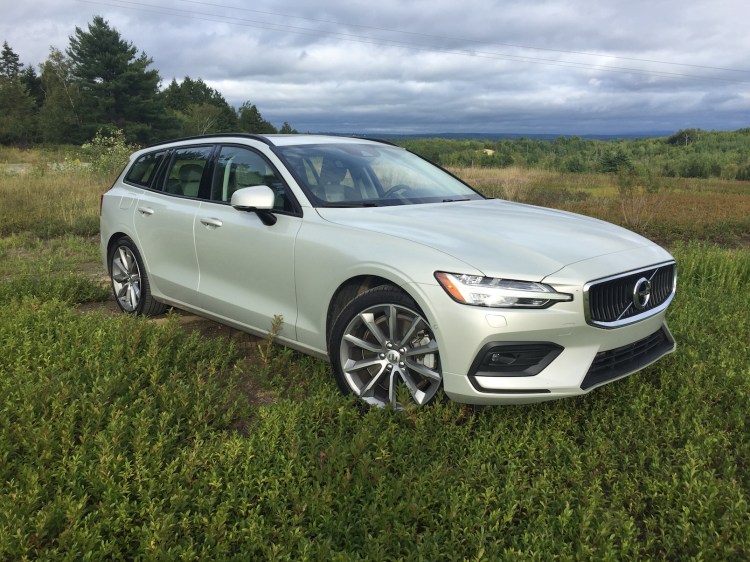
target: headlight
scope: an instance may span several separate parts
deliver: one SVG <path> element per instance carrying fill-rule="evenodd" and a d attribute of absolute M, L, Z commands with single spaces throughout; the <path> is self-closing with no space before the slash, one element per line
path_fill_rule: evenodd
<path fill-rule="evenodd" d="M 472 275 L 442 272 L 435 272 L 435 277 L 444 290 L 457 302 L 470 305 L 490 307 L 513 308 L 545 308 L 559 301 L 569 301 L 573 299 L 572 295 L 558 292 L 551 287 L 541 283 L 494 278 Z"/>

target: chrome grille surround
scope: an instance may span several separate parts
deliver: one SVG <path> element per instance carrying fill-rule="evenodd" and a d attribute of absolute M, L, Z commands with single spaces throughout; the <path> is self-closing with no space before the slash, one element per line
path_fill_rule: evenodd
<path fill-rule="evenodd" d="M 615 328 L 640 321 L 656 314 L 666 309 L 674 297 L 676 286 L 676 262 L 671 261 L 591 281 L 584 285 L 584 312 L 587 323 L 593 326 L 604 328 Z M 644 279 L 648 281 L 650 289 L 650 297 L 645 305 L 636 297 L 638 289 L 642 288 Z"/>

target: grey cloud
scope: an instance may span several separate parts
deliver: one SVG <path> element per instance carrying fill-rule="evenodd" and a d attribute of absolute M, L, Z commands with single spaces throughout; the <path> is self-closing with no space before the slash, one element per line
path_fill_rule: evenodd
<path fill-rule="evenodd" d="M 633 0 L 627 3 L 593 2 L 586 0 L 548 0 L 544 2 L 468 0 L 458 3 L 453 0 L 381 0 L 374 6 L 370 0 L 260 0 L 244 6 L 255 11 L 232 10 L 176 0 L 142 0 L 159 8 L 137 10 L 112 7 L 116 0 L 95 4 L 38 0 L 32 7 L 17 3 L 5 8 L 0 33 L 28 65 L 44 61 L 51 45 L 64 51 L 76 26 L 85 27 L 95 14 L 102 14 L 124 37 L 151 56 L 165 83 L 174 78 L 199 77 L 218 89 L 235 106 L 249 99 L 273 123 L 288 121 L 299 130 L 347 132 L 442 132 L 457 131 L 537 133 L 608 134 L 675 130 L 686 126 L 718 129 L 748 127 L 750 69 L 743 72 L 664 64 L 645 60 L 742 69 L 750 44 L 744 21 L 745 0 L 718 0 L 714 2 Z M 194 19 L 184 17 L 184 10 L 215 14 Z M 634 68 L 642 73 L 614 72 L 603 67 Z M 710 78 L 697 80 L 679 74 Z"/>

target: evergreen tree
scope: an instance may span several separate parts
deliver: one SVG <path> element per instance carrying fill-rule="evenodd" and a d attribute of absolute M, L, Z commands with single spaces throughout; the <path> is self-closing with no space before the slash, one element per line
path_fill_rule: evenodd
<path fill-rule="evenodd" d="M 16 79 L 20 73 L 23 66 L 19 61 L 19 57 L 5 41 L 3 44 L 2 51 L 0 51 L 0 74 L 7 79 Z"/>
<path fill-rule="evenodd" d="M 238 124 L 240 131 L 248 133 L 264 133 L 269 134 L 277 133 L 276 128 L 269 122 L 263 118 L 256 106 L 247 101 L 240 107 L 238 114 Z"/>
<path fill-rule="evenodd" d="M 158 90 L 160 79 L 157 71 L 149 68 L 153 61 L 142 52 L 139 56 L 134 45 L 121 38 L 120 34 L 100 16 L 96 16 L 86 30 L 76 27 L 74 35 L 70 37 L 70 46 L 66 51 L 72 62 L 73 75 L 79 83 L 81 98 L 81 116 L 85 116 L 82 125 L 86 137 L 90 138 L 100 128 L 118 128 L 124 130 L 128 141 L 147 142 L 159 135 L 165 124 L 163 104 Z"/>
<path fill-rule="evenodd" d="M 180 125 L 179 134 L 183 136 L 219 132 L 227 132 L 236 130 L 237 124 L 237 116 L 234 110 L 217 90 L 210 88 L 202 79 L 192 80 L 188 75 L 180 84 L 174 78 L 169 86 L 161 93 L 167 107 L 172 110 Z"/>
<path fill-rule="evenodd" d="M 19 77 L 38 108 L 42 106 L 44 99 L 44 94 L 40 77 L 35 71 L 33 66 L 29 65 L 20 72 Z"/>
<path fill-rule="evenodd" d="M 36 139 L 36 106 L 35 101 L 29 93 L 21 78 L 21 70 L 23 66 L 19 61 L 19 57 L 5 41 L 0 56 L 0 109 L 0 143 L 7 144 L 27 144 Z"/>
<path fill-rule="evenodd" d="M 42 138 L 47 142 L 80 144 L 89 139 L 81 128 L 80 109 L 81 102 L 78 84 L 73 75 L 72 61 L 57 49 L 51 47 L 48 59 L 41 66 L 41 82 L 44 95 L 44 101 L 39 115 Z"/>

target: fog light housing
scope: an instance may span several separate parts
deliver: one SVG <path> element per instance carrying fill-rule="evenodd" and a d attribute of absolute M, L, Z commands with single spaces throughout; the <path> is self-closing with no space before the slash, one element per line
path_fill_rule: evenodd
<path fill-rule="evenodd" d="M 550 342 L 526 342 L 522 343 L 512 342 L 491 342 L 483 347 L 477 355 L 471 367 L 469 375 L 474 376 L 520 377 L 537 375 L 562 353 L 563 347 Z"/>

